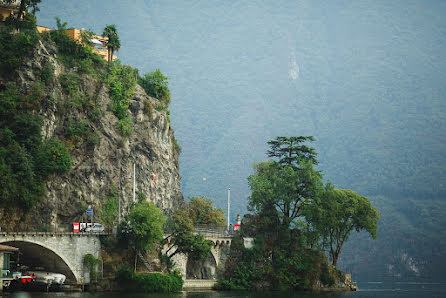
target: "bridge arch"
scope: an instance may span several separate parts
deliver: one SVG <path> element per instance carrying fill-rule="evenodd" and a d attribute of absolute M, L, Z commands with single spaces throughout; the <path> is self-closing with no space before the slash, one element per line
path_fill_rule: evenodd
<path fill-rule="evenodd" d="M 19 260 L 20 264 L 24 265 L 30 268 L 35 267 L 43 267 L 45 271 L 60 273 L 66 275 L 66 283 L 78 283 L 82 276 L 77 276 L 75 268 L 63 253 L 57 251 L 57 249 L 50 247 L 43 242 L 36 239 L 28 240 L 21 240 L 3 241 L 0 243 L 19 248 L 21 254 Z"/>
<path fill-rule="evenodd" d="M 217 266 L 217 259 L 214 252 L 213 253 L 212 248 L 208 255 L 205 259 L 199 260 L 194 260 L 187 256 L 186 271 L 186 279 L 211 279 L 215 278 L 216 274 Z"/>

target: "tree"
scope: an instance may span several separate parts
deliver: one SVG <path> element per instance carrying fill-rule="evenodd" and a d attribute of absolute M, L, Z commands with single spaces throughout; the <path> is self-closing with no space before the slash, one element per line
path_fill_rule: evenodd
<path fill-rule="evenodd" d="M 316 153 L 314 148 L 300 144 L 306 141 L 313 141 L 315 140 L 313 136 L 306 136 L 280 137 L 280 136 L 273 140 L 267 142 L 270 146 L 270 150 L 267 151 L 268 157 L 278 158 L 281 165 L 291 165 L 298 166 L 301 161 L 306 160 L 310 161 L 314 165 L 318 164 L 316 157 L 317 153 Z"/>
<path fill-rule="evenodd" d="M 370 234 L 373 239 L 376 239 L 377 233 L 379 215 L 375 207 L 372 207 L 370 202 L 367 197 L 362 196 L 351 190 L 334 188 L 330 183 L 328 183 L 319 199 L 315 201 L 306 213 L 306 217 L 322 234 L 328 247 L 333 266 L 337 266 L 336 265 L 344 243 L 349 237 L 353 230 L 359 231 L 365 230 Z"/>
<path fill-rule="evenodd" d="M 111 62 L 113 59 L 113 55 L 114 51 L 119 51 L 121 45 L 120 44 L 120 40 L 118 35 L 117 30 L 115 25 L 106 25 L 103 32 L 103 36 L 108 38 L 107 46 L 108 50 L 108 62 Z"/>
<path fill-rule="evenodd" d="M 279 217 L 284 228 L 289 228 L 290 224 L 297 218 L 301 216 L 301 212 L 305 204 L 309 204 L 310 201 L 314 199 L 322 184 L 320 173 L 314 170 L 312 164 L 308 161 L 301 161 L 298 168 L 289 165 L 283 166 L 275 162 L 261 162 L 254 165 L 255 174 L 248 176 L 248 183 L 252 192 L 250 197 L 248 197 L 249 208 L 260 213 L 265 209 L 273 207 L 278 211 Z"/>
<path fill-rule="evenodd" d="M 168 230 L 169 234 L 164 240 L 172 243 L 165 253 L 170 260 L 175 255 L 179 253 L 187 254 L 191 258 L 197 260 L 205 258 L 210 254 L 211 242 L 204 239 L 202 235 L 193 233 L 193 227 L 194 223 L 192 219 L 189 215 L 189 211 L 186 209 L 179 209 L 174 212 L 171 218 L 168 220 L 166 228 Z"/>
<path fill-rule="evenodd" d="M 194 224 L 199 224 L 219 226 L 224 226 L 225 222 L 224 211 L 220 208 L 213 207 L 213 203 L 211 198 L 201 197 L 191 197 L 187 205 L 187 209 L 190 217 Z"/>
<path fill-rule="evenodd" d="M 279 161 L 262 162 L 254 165 L 255 174 L 249 176 L 248 180 L 252 193 L 248 200 L 250 208 L 262 213 L 264 209 L 273 207 L 277 209 L 280 218 L 284 228 L 288 229 L 291 223 L 300 216 L 304 205 L 308 203 L 315 198 L 322 185 L 321 179 L 322 175 L 313 168 L 313 164 L 317 164 L 315 149 L 301 144 L 302 142 L 315 140 L 312 136 L 301 136 L 297 137 L 278 137 L 274 140 L 268 142 L 270 149 L 267 156 L 277 158 Z"/>
<path fill-rule="evenodd" d="M 159 68 L 154 71 L 146 74 L 138 80 L 138 84 L 141 85 L 148 95 L 156 98 L 164 102 L 165 102 L 165 107 L 169 106 L 170 98 L 170 92 L 168 88 L 168 77 L 163 75 Z"/>
<path fill-rule="evenodd" d="M 25 12 L 31 7 L 32 9 L 32 14 L 35 14 L 35 12 L 39 11 L 38 4 L 42 1 L 40 0 L 20 0 L 20 3 L 18 7 L 18 11 L 16 19 L 21 20 Z M 2 4 L 13 4 L 17 2 L 17 0 L 0 0 L 1 5 Z"/>
<path fill-rule="evenodd" d="M 135 265 L 134 269 L 136 272 L 137 256 L 139 251 L 149 249 L 153 244 L 163 240 L 163 231 L 162 227 L 165 221 L 163 212 L 152 203 L 142 202 L 136 205 L 130 212 L 126 222 L 122 222 L 118 227 L 118 236 L 121 243 L 123 242 L 132 247 L 135 252 Z"/>

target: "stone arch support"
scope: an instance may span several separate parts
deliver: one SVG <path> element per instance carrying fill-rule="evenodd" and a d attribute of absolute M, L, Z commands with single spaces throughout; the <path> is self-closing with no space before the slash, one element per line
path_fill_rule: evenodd
<path fill-rule="evenodd" d="M 67 282 L 78 283 L 89 282 L 84 274 L 84 268 L 83 259 L 85 255 L 89 253 L 93 255 L 97 258 L 100 258 L 101 249 L 99 237 L 96 235 L 88 235 L 67 233 L 66 235 L 51 233 L 2 233 L 0 236 L 0 243 L 7 243 L 13 246 L 17 246 L 24 254 L 24 258 L 39 260 L 41 264 L 45 264 L 51 268 L 56 268 L 67 276 Z"/>

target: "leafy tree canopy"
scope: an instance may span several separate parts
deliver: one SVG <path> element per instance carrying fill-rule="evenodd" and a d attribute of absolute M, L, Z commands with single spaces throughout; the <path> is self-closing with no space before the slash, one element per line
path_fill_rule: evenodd
<path fill-rule="evenodd" d="M 148 95 L 156 98 L 164 102 L 165 107 L 169 106 L 170 98 L 170 92 L 168 88 L 168 77 L 161 73 L 160 69 L 157 69 L 154 71 L 146 74 L 138 80 L 138 84 L 141 85 Z"/>
<path fill-rule="evenodd" d="M 224 211 L 220 208 L 213 207 L 213 203 L 211 198 L 203 197 L 190 197 L 187 206 L 189 216 L 194 224 L 199 224 L 220 226 L 224 226 L 225 222 Z"/>
<path fill-rule="evenodd" d="M 255 174 L 248 176 L 248 183 L 252 192 L 250 197 L 248 197 L 249 208 L 260 213 L 272 207 L 276 209 L 283 225 L 289 227 L 292 221 L 301 216 L 302 208 L 315 198 L 322 185 L 320 173 L 315 170 L 309 161 L 301 161 L 298 169 L 290 165 L 283 166 L 275 162 L 261 162 L 254 165 Z"/>
<path fill-rule="evenodd" d="M 279 158 L 279 163 L 283 165 L 291 165 L 298 166 L 302 160 L 307 160 L 311 161 L 315 165 L 319 164 L 316 158 L 317 154 L 314 148 L 301 144 L 302 143 L 308 141 L 313 141 L 315 140 L 313 136 L 301 136 L 283 137 L 279 136 L 274 140 L 267 142 L 270 146 L 270 148 L 267 152 L 269 158 L 270 157 Z"/>
<path fill-rule="evenodd" d="M 165 221 L 163 212 L 153 203 L 141 202 L 136 205 L 131 211 L 128 216 L 128 221 L 120 224 L 118 228 L 120 240 L 124 240 L 127 244 L 131 246 L 136 250 L 144 250 L 150 248 L 151 245 L 162 240 L 163 236 L 163 232 L 162 227 Z"/>
<path fill-rule="evenodd" d="M 193 232 L 194 223 L 187 209 L 179 209 L 174 212 L 167 222 L 166 229 L 170 234 L 166 238 L 171 245 L 166 252 L 166 255 L 170 258 L 179 253 L 187 254 L 190 258 L 198 260 L 207 257 L 210 251 L 211 246 L 211 242 L 204 239 L 203 235 L 195 234 Z"/>
<path fill-rule="evenodd" d="M 103 31 L 103 36 L 108 38 L 107 47 L 109 51 L 108 52 L 108 60 L 110 63 L 113 59 L 113 55 L 114 51 L 119 51 L 121 45 L 120 42 L 119 36 L 117 32 L 116 26 L 114 24 L 110 25 L 106 25 L 106 26 Z"/>
<path fill-rule="evenodd" d="M 306 217 L 322 234 L 334 266 L 336 266 L 339 255 L 344 244 L 354 230 L 359 231 L 364 230 L 368 232 L 374 240 L 377 238 L 377 232 L 379 215 L 375 207 L 372 207 L 370 202 L 367 197 L 362 196 L 351 190 L 334 188 L 330 183 L 328 183 L 320 198 L 314 202 L 306 211 Z"/>

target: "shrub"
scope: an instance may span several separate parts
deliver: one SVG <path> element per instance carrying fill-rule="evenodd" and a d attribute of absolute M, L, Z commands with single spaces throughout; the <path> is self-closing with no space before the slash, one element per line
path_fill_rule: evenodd
<path fill-rule="evenodd" d="M 144 103 L 144 113 L 150 117 L 152 116 L 153 112 L 153 106 L 154 104 L 147 100 L 145 100 Z"/>
<path fill-rule="evenodd" d="M 69 72 L 71 73 L 64 74 L 59 77 L 59 81 L 66 94 L 70 95 L 74 95 L 78 90 L 78 87 L 80 83 L 80 77 L 77 73 L 73 72 Z"/>
<path fill-rule="evenodd" d="M 178 271 L 173 272 L 168 274 L 154 273 L 133 273 L 128 267 L 123 267 L 118 270 L 117 277 L 121 284 L 125 284 L 125 289 L 130 291 L 155 292 L 177 292 L 182 290 L 183 282 L 182 278 Z"/>
<path fill-rule="evenodd" d="M 97 276 L 97 274 L 96 267 L 99 262 L 100 264 L 100 259 L 96 259 L 92 254 L 86 254 L 83 259 L 84 263 L 88 265 L 90 269 L 90 280 L 96 280 Z"/>
<path fill-rule="evenodd" d="M 11 139 L 11 132 L 4 128 L 0 133 L 2 144 L 0 148 L 0 204 L 5 207 L 19 207 L 26 212 L 31 209 L 44 192 L 44 186 L 39 176 L 35 174 L 33 157 L 27 150 Z M 5 140 L 6 137 L 10 140 Z"/>
<path fill-rule="evenodd" d="M 117 220 L 118 206 L 119 195 L 117 192 L 115 187 L 114 186 L 108 195 L 106 200 L 102 203 L 100 211 L 100 214 L 102 221 L 108 229 L 112 230 L 110 229 L 113 227 Z"/>
<path fill-rule="evenodd" d="M 92 122 L 96 122 L 97 121 L 102 117 L 103 113 L 103 112 L 99 107 L 94 104 L 92 104 L 88 110 L 87 113 L 88 117 Z"/>
<path fill-rule="evenodd" d="M 43 178 L 45 178 L 54 173 L 63 173 L 67 171 L 71 168 L 72 164 L 72 159 L 65 144 L 59 140 L 54 138 L 50 138 L 52 139 L 45 140 L 38 150 L 36 156 L 36 161 L 37 169 Z"/>
<path fill-rule="evenodd" d="M 57 46 L 58 50 L 58 57 L 65 66 L 69 68 L 77 66 L 80 73 L 93 73 L 97 68 L 102 68 L 105 62 L 98 54 L 94 53 L 86 41 L 86 38 L 91 37 L 92 32 L 86 32 L 82 34 L 82 43 L 78 43 L 73 40 L 65 33 L 67 23 L 62 24 L 60 19 L 56 18 L 58 31 L 51 31 L 50 34 L 51 38 Z"/>
<path fill-rule="evenodd" d="M 54 75 L 54 71 L 55 71 L 54 67 L 50 61 L 46 62 L 43 68 L 40 72 L 40 79 L 47 84 L 51 83 L 53 79 Z"/>
<path fill-rule="evenodd" d="M 67 127 L 65 129 L 65 134 L 64 132 L 65 137 L 72 139 L 75 143 L 79 141 L 83 138 L 89 136 L 90 132 L 90 128 L 88 123 L 85 121 L 79 121 L 78 123 L 74 124 L 72 119 L 69 119 L 69 123 Z"/>
<path fill-rule="evenodd" d="M 6 28 L 0 30 L 0 72 L 13 72 L 22 62 L 24 57 L 32 55 L 33 50 L 39 39 L 39 35 L 35 28 L 35 20 L 29 24 L 19 33 L 13 33 L 14 25 L 16 24 L 7 23 Z M 7 18 L 12 20 L 12 18 Z"/>
<path fill-rule="evenodd" d="M 105 79 L 105 83 L 109 90 L 109 95 L 113 102 L 112 105 L 112 110 L 120 120 L 126 116 L 128 107 L 130 102 L 130 98 L 133 94 L 135 90 L 136 83 L 136 79 L 137 71 L 129 66 L 122 65 L 118 62 L 114 62 L 109 65 L 107 75 Z"/>
<path fill-rule="evenodd" d="M 28 151 L 33 151 L 41 144 L 42 140 L 41 134 L 41 130 L 43 123 L 43 118 L 39 115 L 31 113 L 23 113 L 15 115 L 14 119 L 10 125 L 11 130 L 14 132 L 15 136 L 14 138 L 19 144 L 24 146 Z"/>
<path fill-rule="evenodd" d="M 99 135 L 95 132 L 91 132 L 88 136 L 87 139 L 87 143 L 91 145 L 97 145 L 99 144 L 101 139 Z"/>
<path fill-rule="evenodd" d="M 335 284 L 335 279 L 331 273 L 330 275 L 329 267 L 327 262 L 323 262 L 321 268 L 320 276 L 320 280 L 323 285 L 331 286 Z"/>
<path fill-rule="evenodd" d="M 17 106 L 20 99 L 20 94 L 15 83 L 13 82 L 8 82 L 4 91 L 0 93 L 0 115 L 3 121 L 7 117 L 13 116 L 17 111 Z"/>
<path fill-rule="evenodd" d="M 118 129 L 122 136 L 130 136 L 133 131 L 133 122 L 129 116 L 127 114 L 127 116 L 119 120 L 118 121 Z"/>
<path fill-rule="evenodd" d="M 138 84 L 141 85 L 148 95 L 157 98 L 165 103 L 166 108 L 170 101 L 170 92 L 168 88 L 168 78 L 161 73 L 160 69 L 157 69 L 154 71 L 146 74 L 141 78 L 138 79 Z"/>

